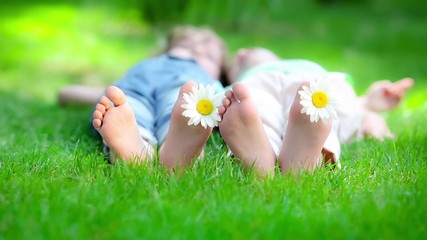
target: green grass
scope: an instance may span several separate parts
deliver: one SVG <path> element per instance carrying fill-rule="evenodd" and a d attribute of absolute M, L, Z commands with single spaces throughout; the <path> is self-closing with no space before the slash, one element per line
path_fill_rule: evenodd
<path fill-rule="evenodd" d="M 225 147 L 216 132 L 208 145 L 205 159 L 184 172 L 182 176 L 170 175 L 156 163 L 134 168 L 119 164 L 112 166 L 106 163 L 99 140 L 94 137 L 89 127 L 91 108 L 72 107 L 64 109 L 56 104 L 56 90 L 67 84 L 105 85 L 116 80 L 134 63 L 159 51 L 165 30 L 162 26 L 154 28 L 138 18 L 138 13 L 125 7 L 96 6 L 73 3 L 53 4 L 5 5 L 0 11 L 0 239 L 129 239 L 133 238 L 156 239 L 287 239 L 323 238 L 342 239 L 423 239 L 427 237 L 427 206 L 427 131 L 425 127 L 427 71 L 425 67 L 427 32 L 424 28 L 427 18 L 408 1 L 394 8 L 386 4 L 375 6 L 341 4 L 324 7 L 311 5 L 306 12 L 295 13 L 272 11 L 273 20 L 260 23 L 254 20 L 252 30 L 249 23 L 231 18 L 223 22 L 216 21 L 220 13 L 212 10 L 205 19 L 194 15 L 198 5 L 189 10 L 184 20 L 191 23 L 212 23 L 229 44 L 232 52 L 241 46 L 266 46 L 286 58 L 305 58 L 319 62 L 331 70 L 345 70 L 355 77 L 359 94 L 374 80 L 387 78 L 394 80 L 408 76 L 415 78 L 417 84 L 399 109 L 384 115 L 397 137 L 396 141 L 379 142 L 369 139 L 342 147 L 342 171 L 321 169 L 312 174 L 302 173 L 296 177 L 283 175 L 260 182 L 252 173 L 246 173 L 226 155 Z M 246 20 L 254 12 L 251 8 L 239 16 Z"/>

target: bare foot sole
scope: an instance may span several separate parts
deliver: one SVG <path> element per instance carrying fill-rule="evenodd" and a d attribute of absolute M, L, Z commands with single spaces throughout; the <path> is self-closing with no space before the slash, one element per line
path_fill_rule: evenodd
<path fill-rule="evenodd" d="M 233 85 L 232 91 L 226 92 L 226 98 L 222 101 L 225 108 L 222 121 L 219 125 L 220 132 L 225 141 L 233 154 L 248 169 L 254 169 L 262 176 L 269 174 L 274 174 L 274 170 L 276 162 L 276 156 L 263 127 L 262 122 L 256 107 L 253 102 L 247 88 L 242 83 L 237 83 Z"/>
<path fill-rule="evenodd" d="M 299 102 L 300 102 L 298 93 L 295 98 L 290 110 L 288 126 L 287 127 L 282 147 L 279 155 L 280 165 L 282 172 L 296 171 L 305 170 L 313 171 L 314 169 L 322 164 L 322 152 L 323 146 L 332 128 L 332 121 L 326 124 L 321 121 L 314 123 L 310 122 L 310 116 L 300 113 L 302 106 Z M 304 83 L 307 87 L 310 83 Z"/>
<path fill-rule="evenodd" d="M 152 155 L 153 150 L 150 145 L 141 138 L 137 125 L 133 110 L 126 100 L 124 93 L 118 88 L 114 86 L 111 86 L 106 89 L 106 96 L 102 96 L 93 113 L 93 126 L 100 134 L 105 142 L 111 150 L 110 161 L 114 162 L 117 157 L 124 160 L 129 163 L 141 163 L 143 160 Z M 112 106 L 110 102 L 114 103 Z"/>
<path fill-rule="evenodd" d="M 192 91 L 192 87 L 196 86 L 195 82 L 191 81 L 184 84 L 180 91 L 178 98 L 172 110 L 170 127 L 165 140 L 159 151 L 159 159 L 161 164 L 171 169 L 182 168 L 190 165 L 192 161 L 199 157 L 202 152 L 209 137 L 212 131 L 212 128 L 204 128 L 200 125 L 194 126 L 195 125 L 188 126 L 188 118 L 181 115 L 184 109 L 180 106 L 186 102 L 183 98 L 183 93 L 188 93 Z"/>

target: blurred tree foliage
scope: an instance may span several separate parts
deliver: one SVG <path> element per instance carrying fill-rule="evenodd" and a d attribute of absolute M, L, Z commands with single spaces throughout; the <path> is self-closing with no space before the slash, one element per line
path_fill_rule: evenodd
<path fill-rule="evenodd" d="M 164 1 L 146 0 L 140 0 L 136 2 L 137 7 L 140 9 L 143 19 L 151 23 L 155 23 L 173 22 L 180 21 L 180 19 L 187 8 L 189 4 L 190 0 L 168 0 Z"/>
<path fill-rule="evenodd" d="M 241 28 L 253 28 L 258 23 L 285 21 L 289 19 L 310 17 L 311 10 L 325 9 L 337 6 L 351 7 L 355 6 L 380 12 L 409 12 L 412 14 L 423 16 L 427 10 L 427 1 L 413 0 L 300 0 L 296 1 L 286 0 L 202 0 L 129 0 L 125 1 L 119 0 L 39 0 L 35 1 L 27 0 L 18 0 L 1 4 L 70 4 L 84 6 L 108 6 L 120 9 L 132 9 L 137 10 L 140 14 L 141 19 L 153 25 L 190 24 L 207 24 L 220 27 L 224 27 L 228 29 Z"/>
<path fill-rule="evenodd" d="M 113 0 L 107 0 L 107 2 L 124 7 L 136 8 L 140 14 L 140 18 L 154 28 L 161 28 L 179 24 L 206 25 L 225 31 L 246 33 L 252 33 L 257 32 L 258 34 L 269 33 L 289 32 L 288 28 L 289 24 L 299 25 L 304 23 L 321 24 L 324 14 L 328 20 L 331 10 L 336 16 L 337 20 L 336 25 L 343 25 L 342 19 L 339 15 L 339 9 L 347 9 L 347 11 L 360 16 L 362 21 L 365 17 L 374 16 L 378 16 L 379 19 L 388 19 L 392 17 L 401 15 L 424 18 L 425 12 L 427 9 L 427 1 L 411 0 L 300 0 L 296 1 L 286 0 L 202 0 L 133 0 L 126 1 Z M 89 2 L 95 0 L 83 0 L 82 1 Z"/>

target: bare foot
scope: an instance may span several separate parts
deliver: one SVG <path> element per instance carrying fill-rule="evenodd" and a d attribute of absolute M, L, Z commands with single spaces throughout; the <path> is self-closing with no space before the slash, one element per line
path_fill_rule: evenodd
<path fill-rule="evenodd" d="M 147 151 L 153 151 L 150 145 L 141 138 L 137 125 L 133 110 L 128 103 L 122 90 L 114 86 L 111 86 L 106 89 L 106 96 L 101 97 L 100 102 L 96 105 L 96 109 L 93 113 L 93 126 L 101 135 L 103 139 L 110 148 L 112 152 L 110 156 L 110 161 L 114 162 L 117 157 L 124 160 L 129 163 L 140 163 L 148 157 L 152 156 L 153 153 Z M 114 105 L 113 107 L 110 103 L 110 100 Z"/>
<path fill-rule="evenodd" d="M 187 125 L 189 119 L 181 115 L 184 109 L 180 106 L 186 102 L 183 98 L 183 93 L 188 93 L 192 91 L 192 87 L 196 86 L 195 82 L 191 81 L 184 84 L 180 91 L 178 98 L 172 110 L 170 127 L 165 140 L 159 151 L 159 157 L 160 163 L 171 169 L 178 167 L 179 169 L 190 165 L 193 160 L 200 156 L 209 137 L 212 131 L 212 128 L 205 129 L 200 125 L 195 126 L 193 125 Z"/>
<path fill-rule="evenodd" d="M 414 84 L 414 80 L 410 78 L 405 78 L 400 80 L 393 83 L 387 80 L 379 81 L 374 82 L 369 88 L 366 93 L 360 98 L 363 106 L 368 110 L 373 111 L 384 111 L 391 110 L 399 105 L 406 93 Z"/>
<path fill-rule="evenodd" d="M 262 177 L 268 174 L 273 175 L 276 161 L 276 156 L 263 127 L 263 125 L 257 109 L 252 100 L 248 90 L 242 83 L 235 83 L 230 91 L 226 92 L 226 98 L 222 101 L 225 108 L 222 121 L 219 125 L 220 132 L 231 151 L 236 158 L 240 160 L 247 169 L 254 168 Z"/>
<path fill-rule="evenodd" d="M 322 164 L 322 153 L 323 146 L 332 128 L 332 120 L 326 124 L 321 121 L 314 123 L 310 122 L 310 116 L 305 114 L 300 113 L 302 106 L 300 103 L 299 94 L 296 94 L 295 98 L 290 110 L 288 126 L 287 127 L 283 143 L 279 156 L 280 162 L 281 172 L 305 170 L 313 171 L 314 169 Z M 305 86 L 309 86 L 309 83 L 304 83 Z M 303 89 L 300 86 L 299 90 Z"/>

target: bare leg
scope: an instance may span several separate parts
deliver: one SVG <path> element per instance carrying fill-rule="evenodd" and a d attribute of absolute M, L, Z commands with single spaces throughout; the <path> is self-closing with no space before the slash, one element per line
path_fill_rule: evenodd
<path fill-rule="evenodd" d="M 276 156 L 270 143 L 263 127 L 262 122 L 256 107 L 253 102 L 247 88 L 242 83 L 234 83 L 232 90 L 227 92 L 223 104 L 226 109 L 222 121 L 219 125 L 220 132 L 231 151 L 237 159 L 239 159 L 247 169 L 253 168 L 262 176 L 269 174 L 274 174 L 274 169 L 276 161 Z"/>
<path fill-rule="evenodd" d="M 96 109 L 93 114 L 93 126 L 101 135 L 103 139 L 113 152 L 110 156 L 110 161 L 114 162 L 117 157 L 124 160 L 129 163 L 141 163 L 145 158 L 153 155 L 151 146 L 141 138 L 137 125 L 133 110 L 132 109 L 126 100 L 124 93 L 118 88 L 114 86 L 111 86 L 106 89 L 106 96 L 101 97 L 100 102 L 96 105 Z M 115 105 L 111 106 L 110 101 Z"/>
<path fill-rule="evenodd" d="M 59 103 L 64 106 L 71 104 L 86 105 L 93 105 L 97 103 L 100 98 L 104 93 L 105 87 L 92 87 L 80 85 L 72 85 L 70 86 L 66 86 L 60 89 L 58 96 Z"/>
<path fill-rule="evenodd" d="M 317 167 L 322 164 L 322 148 L 331 130 L 332 125 L 332 121 L 326 124 L 321 121 L 312 124 L 308 115 L 300 113 L 302 106 L 300 103 L 299 95 L 297 93 L 290 110 L 288 126 L 287 127 L 282 148 L 279 155 L 280 165 L 282 172 L 305 170 L 313 171 Z M 308 82 L 303 85 L 309 86 Z"/>
<path fill-rule="evenodd" d="M 212 128 L 204 129 L 201 125 L 193 126 L 195 125 L 187 126 L 188 118 L 181 115 L 184 109 L 180 106 L 186 102 L 183 98 L 183 93 L 188 93 L 192 91 L 192 87 L 197 85 L 191 81 L 184 84 L 180 91 L 178 98 L 172 110 L 170 127 L 165 140 L 159 151 L 159 157 L 160 163 L 171 169 L 177 167 L 179 168 L 187 166 L 201 154 L 212 131 Z"/>

